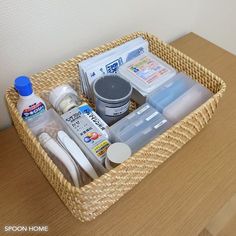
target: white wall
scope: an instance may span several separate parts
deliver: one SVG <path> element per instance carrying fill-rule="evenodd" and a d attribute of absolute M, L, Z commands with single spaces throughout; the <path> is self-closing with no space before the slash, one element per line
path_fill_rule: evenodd
<path fill-rule="evenodd" d="M 97 1 L 75 0 L 1 0 L 0 5 L 0 97 L 0 107 L 1 111 L 0 120 L 0 129 L 10 125 L 10 121 L 7 110 L 5 105 L 4 92 L 7 87 L 13 84 L 15 77 L 23 74 L 28 75 L 38 72 L 96 46 L 134 31 L 147 31 L 157 35 L 162 39 L 166 41 L 171 41 L 191 31 L 195 30 L 199 33 L 231 50 L 236 50 L 231 40 L 234 34 L 233 29 L 229 30 L 214 27 L 215 22 L 222 25 L 226 24 L 230 17 L 234 17 L 233 10 L 229 7 L 234 4 L 234 0 L 228 0 L 229 3 L 227 7 L 229 11 L 224 13 L 221 19 L 224 23 L 220 22 L 219 15 L 221 16 L 222 6 L 217 7 L 213 15 L 211 10 L 214 0 L 203 1 L 193 0 L 148 0 L 144 1 L 138 0 L 125 0 L 115 1 L 101 0 Z M 208 22 L 209 10 L 212 16 Z M 222 34 L 220 32 L 228 33 L 228 35 Z"/>
<path fill-rule="evenodd" d="M 235 54 L 236 54 L 236 0 L 198 0 L 196 15 L 193 21 L 192 30 L 193 31 L 203 37 L 223 48 Z"/>

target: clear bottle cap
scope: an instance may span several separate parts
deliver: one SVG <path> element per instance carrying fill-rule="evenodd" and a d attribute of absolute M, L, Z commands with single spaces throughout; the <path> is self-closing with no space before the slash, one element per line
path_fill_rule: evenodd
<path fill-rule="evenodd" d="M 71 86 L 67 85 L 62 85 L 55 88 L 50 92 L 49 97 L 49 101 L 55 109 L 59 112 L 64 113 L 73 108 L 79 105 L 81 101 L 78 96 L 78 95 L 74 89 Z"/>

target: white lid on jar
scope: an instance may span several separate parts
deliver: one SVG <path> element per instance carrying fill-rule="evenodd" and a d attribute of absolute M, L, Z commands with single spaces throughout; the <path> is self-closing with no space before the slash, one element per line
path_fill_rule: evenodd
<path fill-rule="evenodd" d="M 74 105 L 79 102 L 78 94 L 76 92 L 70 85 L 62 85 L 58 86 L 52 90 L 51 91 L 49 95 L 49 101 L 56 110 L 64 113 L 67 108 L 63 109 L 60 105 L 63 99 L 69 96 L 73 98 L 72 105 Z M 69 107 L 71 107 L 67 105 L 69 104 L 66 105 Z"/>
<path fill-rule="evenodd" d="M 130 157 L 132 153 L 130 148 L 127 144 L 120 142 L 115 143 L 111 144 L 107 150 L 107 161 L 111 162 L 117 165 L 118 164 L 120 164 L 126 160 Z M 110 167 L 110 163 L 108 163 L 109 168 Z"/>

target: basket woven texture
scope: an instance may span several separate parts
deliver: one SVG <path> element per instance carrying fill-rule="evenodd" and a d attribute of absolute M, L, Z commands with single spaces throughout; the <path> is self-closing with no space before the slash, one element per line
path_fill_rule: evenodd
<path fill-rule="evenodd" d="M 75 217 L 82 221 L 89 221 L 95 218 L 111 206 L 149 174 L 160 165 L 198 133 L 199 133 L 212 117 L 223 94 L 226 88 L 224 81 L 192 59 L 171 46 L 161 41 L 156 37 L 148 33 L 138 32 L 123 37 L 77 56 L 50 69 L 31 76 L 35 93 L 40 94 L 44 91 L 65 83 L 73 83 L 77 90 L 80 91 L 80 81 L 78 78 L 77 63 L 88 58 L 96 55 L 122 44 L 139 36 L 141 36 L 149 42 L 149 50 L 179 71 L 183 71 L 212 91 L 215 95 L 201 106 L 163 134 L 155 139 L 136 153 L 125 162 L 116 168 L 110 171 L 99 178 L 81 188 L 77 188 L 71 185 L 64 177 L 48 156 L 35 137 L 28 128 L 26 124 L 22 119 L 17 111 L 16 106 L 18 96 L 13 87 L 9 88 L 6 93 L 6 99 L 12 119 L 19 136 L 36 163 L 64 203 Z M 135 108 L 135 104 L 132 103 L 131 110 Z"/>

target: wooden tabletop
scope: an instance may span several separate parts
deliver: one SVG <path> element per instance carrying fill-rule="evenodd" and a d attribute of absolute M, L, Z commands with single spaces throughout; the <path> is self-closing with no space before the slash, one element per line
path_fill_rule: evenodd
<path fill-rule="evenodd" d="M 107 211 L 92 222 L 82 223 L 74 219 L 35 164 L 19 139 L 14 128 L 12 127 L 0 132 L 0 235 L 4 234 L 4 226 L 9 225 L 22 225 L 26 226 L 35 225 L 48 226 L 48 233 L 44 233 L 44 235 L 128 235 L 197 235 L 210 221 L 218 211 L 236 192 L 236 57 L 195 34 L 191 33 L 171 43 L 176 47 L 224 79 L 227 84 L 227 91 L 220 104 L 214 117 L 208 126 L 197 136 L 174 155 Z"/>

